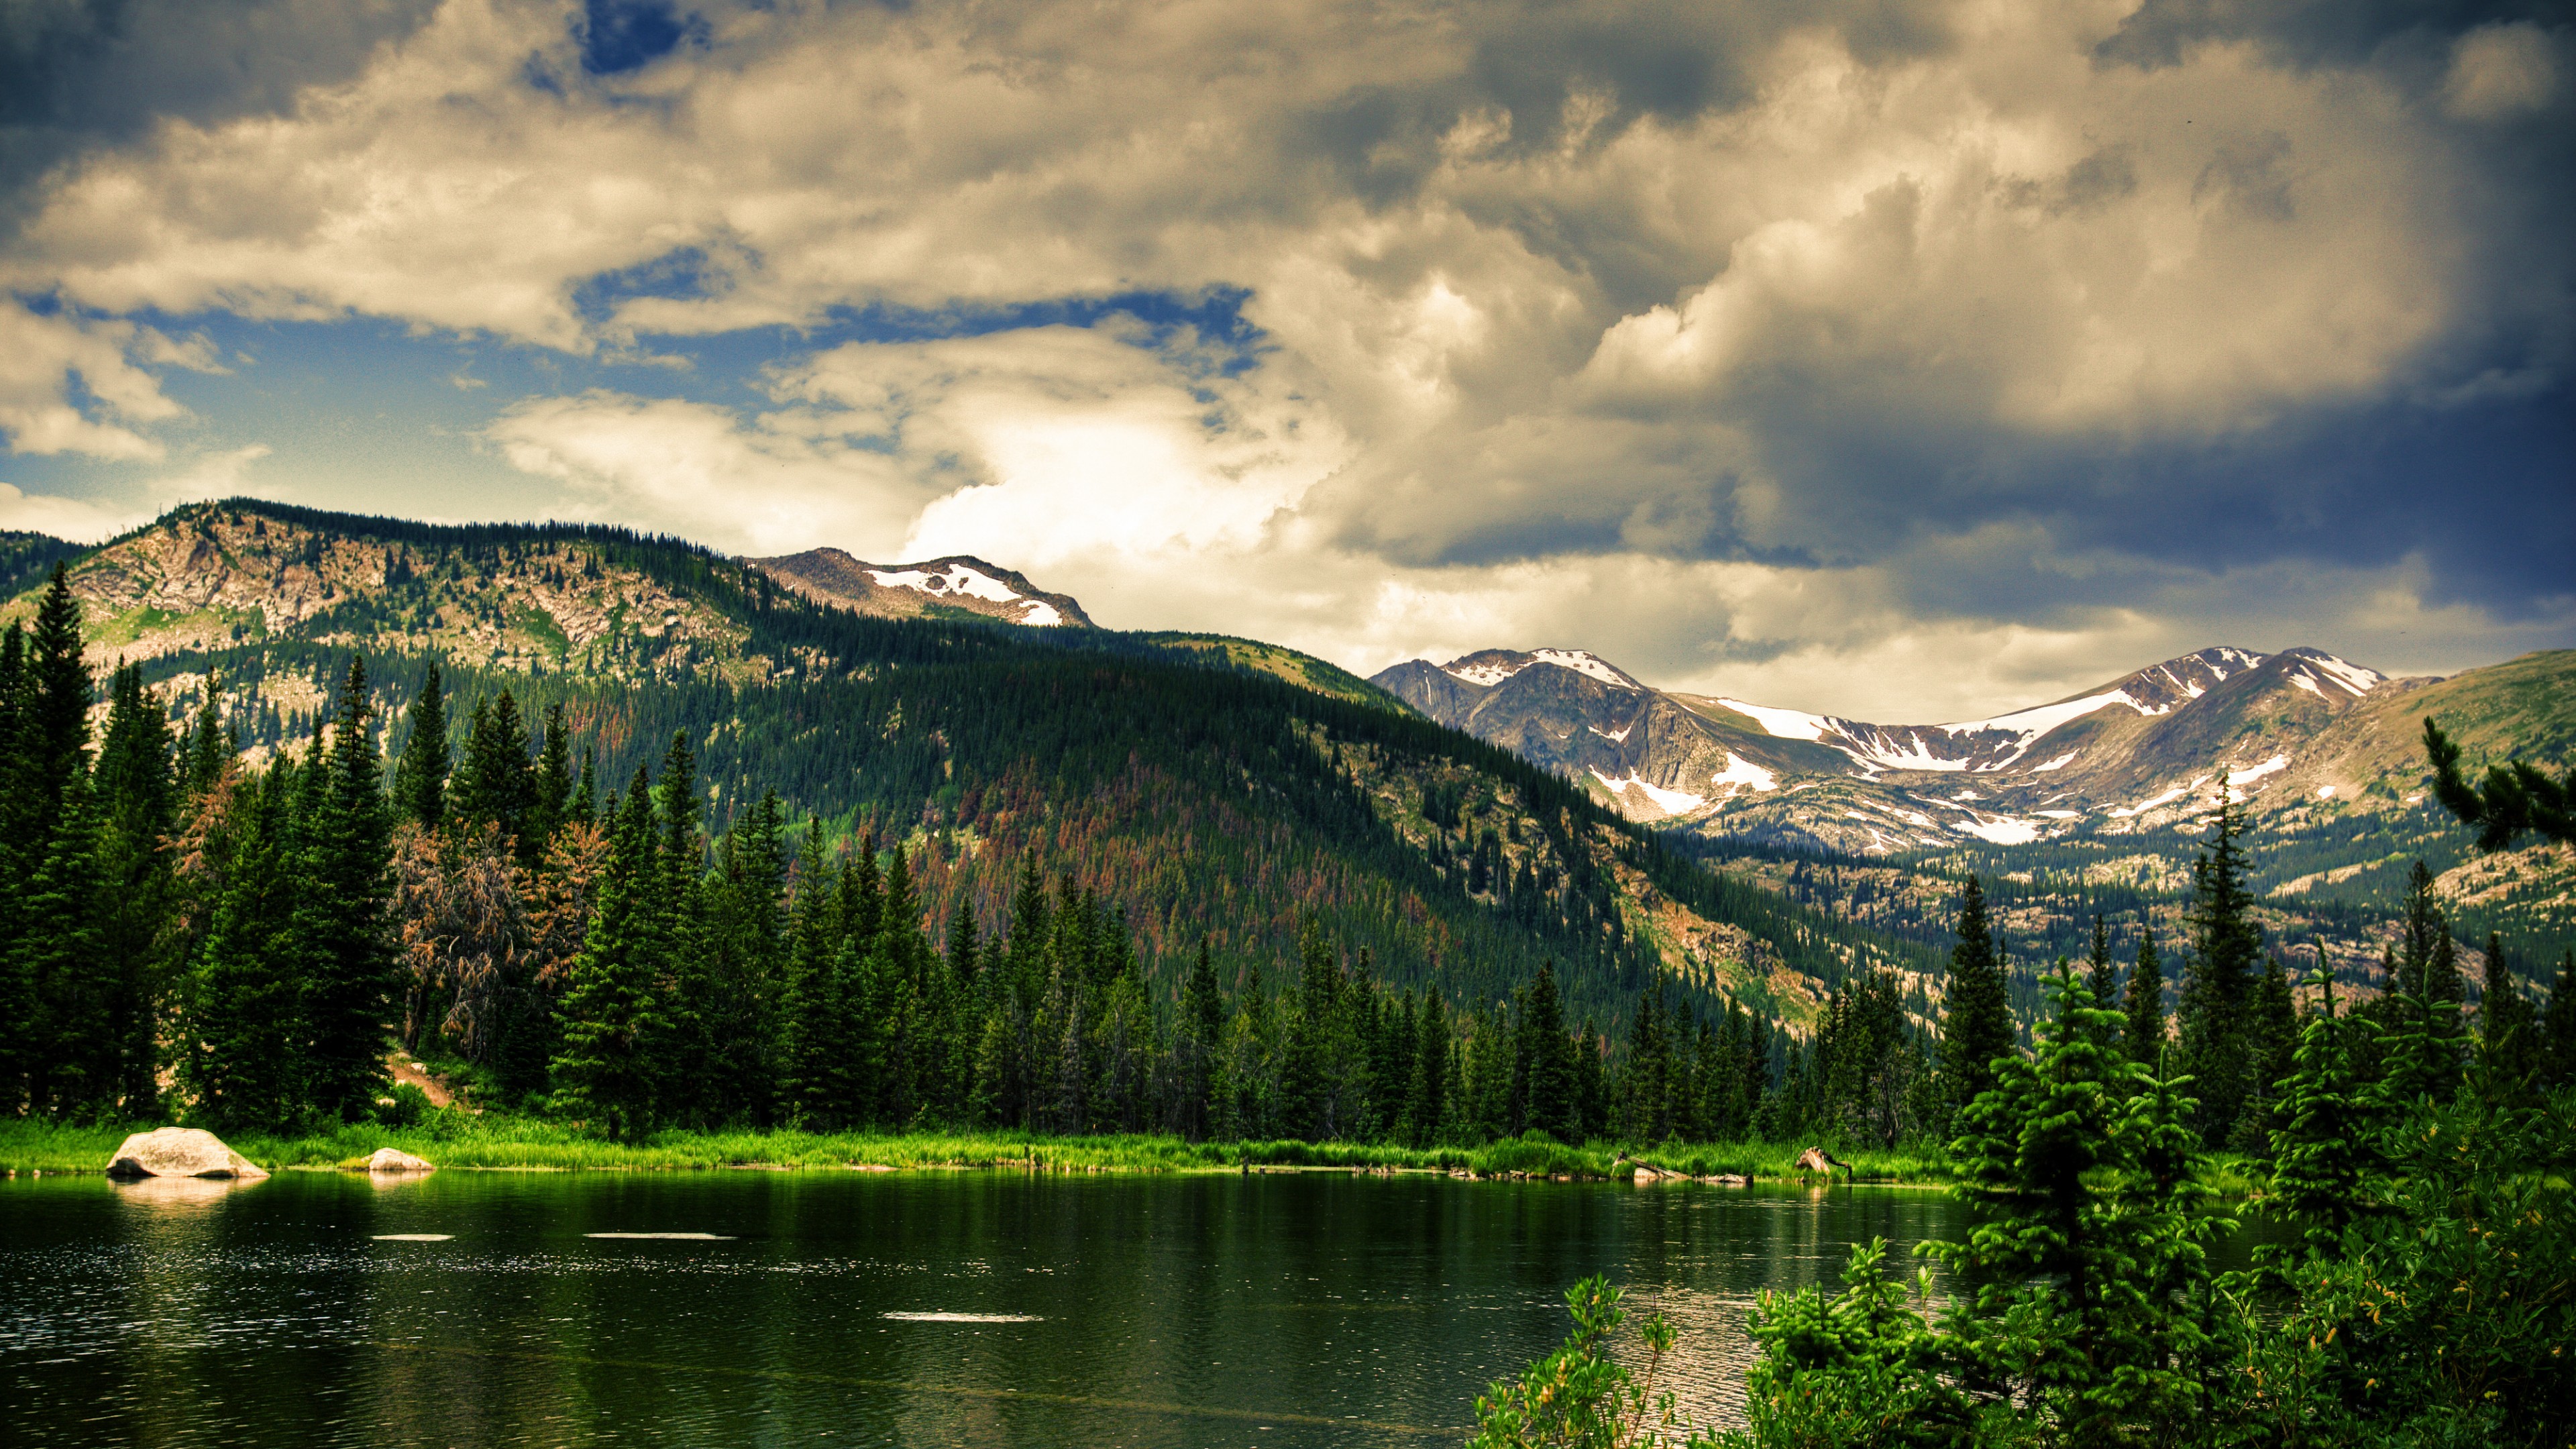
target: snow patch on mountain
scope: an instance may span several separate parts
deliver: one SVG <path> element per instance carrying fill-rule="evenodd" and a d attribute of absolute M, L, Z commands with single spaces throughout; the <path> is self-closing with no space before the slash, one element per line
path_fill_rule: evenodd
<path fill-rule="evenodd" d="M 2300 672 L 2292 676 L 2294 683 L 2298 683 L 2323 696 L 2309 670 L 2323 676 L 2323 682 L 2331 683 L 2357 697 L 2367 694 L 2378 685 L 2387 682 L 2387 675 L 2316 650 L 2302 648 L 2288 651 L 2289 656 L 2302 662 Z"/>
<path fill-rule="evenodd" d="M 1526 667 L 1528 663 L 1491 663 L 1462 667 L 1454 663 L 1441 671 L 1464 682 L 1490 688 L 1512 677 Z"/>
<path fill-rule="evenodd" d="M 2078 751 L 2070 751 L 2046 762 L 2033 767 L 2033 773 L 2054 771 L 2062 768 L 2076 758 Z"/>
<path fill-rule="evenodd" d="M 1630 790 L 1636 790 L 1666 815 L 1678 815 L 1698 808 L 1706 803 L 1705 797 L 1687 792 L 1654 785 L 1633 774 L 1621 779 L 1612 779 L 1594 767 L 1588 772 L 1615 797 L 1625 796 Z"/>
<path fill-rule="evenodd" d="M 1829 731 L 1840 733 L 1833 728 L 1838 722 L 1827 717 L 1790 710 L 1756 705 L 1730 698 L 1720 698 L 1715 702 L 1727 709 L 1753 719 L 1771 737 L 1816 741 Z"/>
<path fill-rule="evenodd" d="M 1768 792 L 1778 788 L 1778 780 L 1774 772 L 1730 752 L 1726 757 L 1727 763 L 1725 768 L 1712 774 L 1712 782 L 1730 795 L 1739 789 L 1748 788 L 1756 792 Z"/>
<path fill-rule="evenodd" d="M 2287 754 L 2278 754 L 2260 764 L 2241 770 L 2230 771 L 2225 782 L 2231 787 L 2250 784 L 2287 768 L 2290 762 Z"/>
<path fill-rule="evenodd" d="M 963 564 L 951 564 L 945 569 L 934 571 L 917 568 L 897 571 L 868 570 L 870 579 L 881 587 L 901 587 L 931 594 L 962 594 L 998 603 L 1017 602 L 1022 596 L 999 581 Z"/>
<path fill-rule="evenodd" d="M 2006 817 L 1997 819 L 1954 823 L 1953 829 L 1999 845 L 2029 844 L 2041 838 L 2040 828 L 2029 821 Z"/>
<path fill-rule="evenodd" d="M 1569 669 L 1618 688 L 1632 690 L 1644 688 L 1639 682 L 1597 656 L 1586 651 L 1573 650 L 1540 649 L 1532 652 L 1532 661 Z"/>
<path fill-rule="evenodd" d="M 2122 819 L 2131 818 L 2183 798 L 2193 787 L 2188 785 L 2174 787 L 2139 802 L 2133 806 L 2111 810 L 2112 817 Z"/>
<path fill-rule="evenodd" d="M 2019 736 L 2019 741 L 2006 756 L 1980 768 L 1999 769 L 2017 762 L 2041 737 L 2068 722 L 2116 705 L 2124 706 L 2141 715 L 2149 713 L 2148 708 L 2119 688 L 2096 695 L 2028 709 L 1984 720 L 1940 725 L 1940 730 L 1952 736 L 2001 731 Z"/>
<path fill-rule="evenodd" d="M 1019 621 L 1022 625 L 1032 627 L 1053 627 L 1064 624 L 1064 616 L 1055 607 L 1040 600 L 1029 600 Z"/>

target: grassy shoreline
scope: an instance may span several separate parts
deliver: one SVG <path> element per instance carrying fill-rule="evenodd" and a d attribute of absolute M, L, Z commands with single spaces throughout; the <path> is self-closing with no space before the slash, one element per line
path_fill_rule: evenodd
<path fill-rule="evenodd" d="M 351 1166 L 383 1146 L 411 1152 L 443 1168 L 499 1170 L 680 1171 L 692 1170 L 995 1169 L 1081 1173 L 1208 1173 L 1274 1169 L 1470 1173 L 1480 1178 L 1630 1179 L 1635 1169 L 1615 1144 L 1568 1145 L 1520 1139 L 1471 1148 L 1416 1149 L 1388 1144 L 1284 1141 L 1191 1143 L 1163 1135 L 1058 1136 L 967 1132 L 821 1134 L 796 1131 L 665 1131 L 638 1143 L 614 1143 L 539 1119 L 484 1117 L 397 1128 L 367 1123 L 313 1135 L 239 1134 L 225 1139 L 235 1150 L 270 1170 Z M 0 1123 L 0 1171 L 99 1174 L 126 1133 L 155 1125 L 81 1126 L 21 1120 Z M 1774 1182 L 1823 1181 L 1795 1169 L 1796 1144 L 1730 1143 L 1665 1146 L 1638 1154 L 1650 1166 L 1691 1176 L 1733 1175 Z M 1854 1168 L 1839 1180 L 1888 1185 L 1944 1183 L 1951 1177 L 1946 1159 L 1926 1152 L 1854 1150 L 1838 1154 Z"/>

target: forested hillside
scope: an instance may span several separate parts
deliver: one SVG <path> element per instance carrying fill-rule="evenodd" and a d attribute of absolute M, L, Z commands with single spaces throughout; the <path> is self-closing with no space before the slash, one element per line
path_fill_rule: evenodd
<path fill-rule="evenodd" d="M 389 757 L 409 746 L 412 702 L 433 658 L 444 670 L 460 747 L 467 714 L 507 690 L 524 729 L 554 709 L 609 783 L 662 756 L 675 733 L 690 740 L 708 828 L 718 831 L 771 788 L 794 823 L 816 818 L 836 852 L 869 837 L 908 848 L 926 922 L 941 922 L 964 900 L 985 931 L 1000 929 L 1022 859 L 1126 909 L 1147 978 L 1169 1000 L 1202 938 L 1230 991 L 1248 969 L 1292 959 L 1310 921 L 1398 986 L 1434 986 L 1461 1008 L 1497 1000 L 1556 960 L 1570 1011 L 1613 1025 L 1659 971 L 1709 1002 L 1729 995 L 1802 1028 L 1851 955 L 1814 950 L 1793 906 L 1737 922 L 1713 878 L 1677 867 L 1648 837 L 1517 758 L 1421 720 L 1349 676 L 1246 641 L 859 617 L 816 605 L 751 568 L 678 542 L 574 525 L 442 527 L 237 501 L 184 508 L 77 561 L 69 572 L 93 669 L 128 660 L 174 717 L 194 715 L 213 680 L 221 717 L 254 763 L 312 733 L 353 651 L 369 660 L 370 706 Z M 33 620 L 33 592 L 9 606 L 10 618 Z"/>

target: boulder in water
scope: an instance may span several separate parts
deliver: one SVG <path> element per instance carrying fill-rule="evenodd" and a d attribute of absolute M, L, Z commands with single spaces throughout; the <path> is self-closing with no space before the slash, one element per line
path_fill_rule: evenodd
<path fill-rule="evenodd" d="M 130 1135 L 117 1150 L 106 1170 L 111 1177 L 130 1178 L 148 1177 L 258 1179 L 268 1177 L 267 1172 L 228 1147 L 212 1133 L 201 1129 L 167 1127 Z"/>
<path fill-rule="evenodd" d="M 433 1170 L 433 1164 L 417 1156 L 388 1146 L 377 1150 L 369 1159 L 366 1169 L 371 1173 L 402 1173 L 425 1172 Z"/>

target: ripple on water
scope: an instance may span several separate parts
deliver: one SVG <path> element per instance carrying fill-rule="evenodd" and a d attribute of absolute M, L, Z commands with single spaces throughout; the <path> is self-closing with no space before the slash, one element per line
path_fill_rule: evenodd
<path fill-rule="evenodd" d="M 677 1231 L 644 1231 L 640 1232 L 591 1232 L 583 1234 L 586 1238 L 618 1240 L 723 1241 L 733 1241 L 733 1236 L 701 1232 Z"/>

